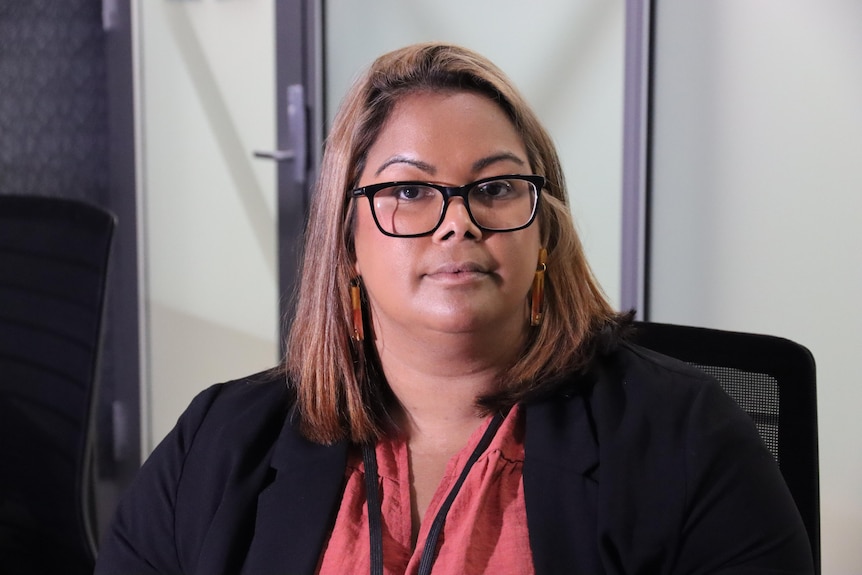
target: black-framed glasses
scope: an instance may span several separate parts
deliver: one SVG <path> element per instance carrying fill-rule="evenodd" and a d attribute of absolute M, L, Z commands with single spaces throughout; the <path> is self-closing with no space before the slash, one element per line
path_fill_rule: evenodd
<path fill-rule="evenodd" d="M 510 232 L 529 227 L 535 219 L 541 190 L 545 183 L 544 177 L 536 175 L 504 175 L 486 178 L 458 187 L 451 187 L 418 181 L 409 181 L 377 183 L 347 192 L 353 199 L 364 195 L 368 198 L 374 220 L 381 233 L 394 237 L 418 237 L 433 233 L 444 220 L 450 197 L 461 197 L 471 221 L 482 230 L 496 232 Z"/>

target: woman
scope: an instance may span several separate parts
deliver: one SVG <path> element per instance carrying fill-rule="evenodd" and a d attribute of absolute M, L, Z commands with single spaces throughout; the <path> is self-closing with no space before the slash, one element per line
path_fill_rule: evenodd
<path fill-rule="evenodd" d="M 144 466 L 121 505 L 102 548 L 96 573 L 696 573 L 810 573 L 814 571 L 803 526 L 778 470 L 746 415 L 706 375 L 625 342 L 628 317 L 613 312 L 592 276 L 570 218 L 560 164 L 550 138 L 510 82 L 487 60 L 459 47 L 423 43 L 381 56 L 347 95 L 329 136 L 309 221 L 301 283 L 284 369 L 216 386 L 200 394 Z"/>

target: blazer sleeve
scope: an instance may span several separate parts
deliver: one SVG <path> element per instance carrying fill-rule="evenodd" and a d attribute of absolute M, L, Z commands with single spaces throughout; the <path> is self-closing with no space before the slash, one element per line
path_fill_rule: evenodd
<path fill-rule="evenodd" d="M 814 574 L 813 561 L 804 525 L 774 458 L 766 448 L 751 418 L 723 391 L 717 381 L 689 365 L 635 347 L 622 355 L 622 371 L 598 389 L 595 405 L 601 454 L 599 509 L 599 547 L 607 572 L 616 574 L 643 573 L 671 575 L 791 575 Z"/>
<path fill-rule="evenodd" d="M 98 575 L 121 575 L 178 574 L 185 572 L 177 549 L 175 527 L 175 514 L 178 485 L 183 472 L 185 460 L 200 427 L 222 386 L 219 384 L 211 387 L 198 395 L 179 419 L 177 425 L 161 442 L 142 466 L 132 484 L 121 499 L 109 529 L 103 536 L 94 573 Z"/>
<path fill-rule="evenodd" d="M 681 528 L 681 542 L 675 573 L 762 574 L 814 574 L 809 541 L 799 513 L 774 459 L 763 443 L 752 421 L 717 384 L 703 385 L 692 404 L 685 440 L 685 481 L 684 518 Z"/>

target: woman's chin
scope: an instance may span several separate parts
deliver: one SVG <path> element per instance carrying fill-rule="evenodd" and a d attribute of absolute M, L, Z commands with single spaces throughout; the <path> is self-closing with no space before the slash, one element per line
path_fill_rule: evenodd
<path fill-rule="evenodd" d="M 430 311 L 424 317 L 424 323 L 430 330 L 455 335 L 467 335 L 474 334 L 493 339 L 495 335 L 502 335 L 517 329 L 520 324 L 525 330 L 528 323 L 525 315 L 520 321 L 516 320 L 524 315 L 522 311 L 505 311 L 498 309 L 491 309 L 475 307 L 460 307 L 453 309 Z"/>

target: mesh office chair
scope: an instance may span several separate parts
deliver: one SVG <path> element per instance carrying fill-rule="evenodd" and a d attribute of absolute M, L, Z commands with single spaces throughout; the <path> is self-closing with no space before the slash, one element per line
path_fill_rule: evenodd
<path fill-rule="evenodd" d="M 716 378 L 725 390 L 752 418 L 766 445 L 776 459 L 784 478 L 800 512 L 811 542 L 816 571 L 820 573 L 819 484 L 815 363 L 811 353 L 803 346 L 778 337 L 657 323 L 640 322 L 633 340 L 642 346 L 689 363 Z"/>
<path fill-rule="evenodd" d="M 92 418 L 97 390 L 96 381 L 107 259 L 115 219 L 104 210 L 76 201 L 55 198 L 0 196 L 0 462 L 0 573 L 92 573 L 95 554 L 94 503 L 92 499 Z"/>

